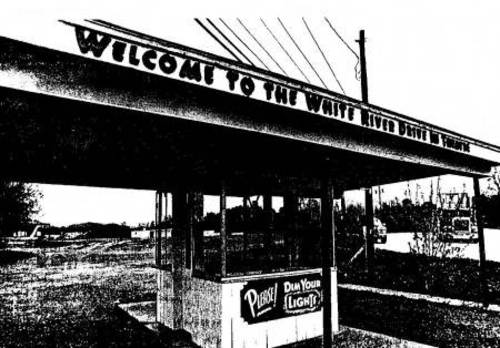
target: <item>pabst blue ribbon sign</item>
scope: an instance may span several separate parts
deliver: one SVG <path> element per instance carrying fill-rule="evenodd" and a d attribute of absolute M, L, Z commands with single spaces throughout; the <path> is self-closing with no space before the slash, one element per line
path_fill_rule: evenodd
<path fill-rule="evenodd" d="M 241 312 L 243 319 L 250 324 L 313 312 L 321 310 L 322 304 L 321 279 L 321 273 L 314 273 L 300 276 L 260 280 L 247 283 L 241 291 Z"/>

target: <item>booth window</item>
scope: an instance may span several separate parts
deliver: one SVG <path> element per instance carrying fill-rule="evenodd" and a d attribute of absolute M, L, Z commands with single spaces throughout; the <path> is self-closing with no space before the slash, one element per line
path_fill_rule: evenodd
<path fill-rule="evenodd" d="M 186 251 L 192 255 L 193 271 L 196 275 L 207 277 L 226 277 L 302 269 L 320 267 L 320 216 L 321 204 L 319 199 L 293 196 L 281 197 L 260 195 L 243 197 L 229 196 L 225 197 L 225 205 L 216 203 L 221 197 L 205 195 L 203 215 L 199 211 L 191 216 L 194 222 L 191 226 L 190 240 L 186 245 Z M 225 243 L 223 244 L 224 234 L 222 230 L 222 206 L 225 210 Z"/>
<path fill-rule="evenodd" d="M 154 243 L 155 265 L 160 268 L 167 269 L 171 267 L 171 246 L 172 220 L 171 215 L 168 214 L 168 206 L 169 198 L 166 192 L 157 191 L 155 197 L 155 219 L 153 228 L 152 228 L 154 236 Z"/>
<path fill-rule="evenodd" d="M 183 268 L 190 269 L 195 276 L 215 278 L 287 271 L 321 267 L 320 248 L 321 202 L 319 198 L 299 197 L 294 195 L 282 196 L 263 195 L 247 196 L 226 196 L 225 192 L 219 196 L 210 196 L 199 193 L 178 193 L 176 200 L 169 193 L 157 192 L 154 230 L 155 238 L 155 263 L 157 267 L 171 270 L 174 258 L 182 263 Z M 172 231 L 174 220 L 177 225 L 176 231 Z M 178 247 L 174 250 L 172 246 L 174 241 Z M 171 206 L 172 216 L 168 213 Z M 175 220 L 173 214 L 177 214 Z"/>

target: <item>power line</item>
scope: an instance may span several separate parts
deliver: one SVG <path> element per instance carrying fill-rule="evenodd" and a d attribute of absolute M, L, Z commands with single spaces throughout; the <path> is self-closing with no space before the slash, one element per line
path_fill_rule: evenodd
<path fill-rule="evenodd" d="M 304 17 L 302 19 L 306 28 L 321 54 L 323 58 L 328 66 L 333 76 L 343 93 L 345 94 L 345 91 L 343 87 L 337 77 L 331 65 L 325 55 L 319 44 L 308 25 Z"/>
<path fill-rule="evenodd" d="M 285 53 L 297 68 L 301 73 L 308 83 L 310 83 L 310 81 L 308 78 L 293 58 L 289 53 L 284 47 L 274 34 L 267 25 L 261 17 L 260 19 L 264 26 L 268 31 L 273 38 L 278 44 Z"/>
<path fill-rule="evenodd" d="M 234 57 L 237 61 L 242 62 L 239 57 L 238 57 L 222 42 L 201 22 L 198 18 L 195 18 L 195 20 L 209 35 L 213 38 L 228 52 Z"/>
<path fill-rule="evenodd" d="M 264 63 L 256 53 L 244 42 L 222 18 L 219 18 L 219 19 L 234 36 L 246 47 L 261 64 L 268 70 L 270 70 L 268 66 Z"/>
<path fill-rule="evenodd" d="M 279 17 L 277 19 L 291 40 L 302 55 L 316 75 L 323 85 L 327 90 L 328 88 L 316 70 L 307 57 L 293 38 Z"/>
<path fill-rule="evenodd" d="M 357 62 L 354 68 L 355 70 L 355 76 L 358 81 L 360 80 L 360 73 L 359 68 L 360 62 L 360 58 L 359 56 L 343 38 L 332 25 L 327 17 L 325 17 L 325 20 L 328 24 L 331 29 L 336 35 L 344 44 L 354 55 L 357 59 Z"/>
<path fill-rule="evenodd" d="M 227 41 L 228 41 L 231 46 L 253 66 L 255 66 L 251 60 L 231 41 L 209 18 L 206 18 L 206 19 L 211 26 Z"/>
<path fill-rule="evenodd" d="M 352 49 L 332 25 L 328 19 L 329 18 L 325 17 L 325 20 L 329 25 L 331 29 L 336 35 L 344 44 L 355 56 L 355 57 L 359 59 L 359 55 Z"/>
<path fill-rule="evenodd" d="M 237 19 L 240 24 L 248 33 L 254 40 L 266 53 L 271 59 L 278 67 L 283 73 L 285 76 L 289 76 L 288 75 L 279 64 L 271 55 L 265 48 L 257 39 L 249 30 L 238 17 Z"/>

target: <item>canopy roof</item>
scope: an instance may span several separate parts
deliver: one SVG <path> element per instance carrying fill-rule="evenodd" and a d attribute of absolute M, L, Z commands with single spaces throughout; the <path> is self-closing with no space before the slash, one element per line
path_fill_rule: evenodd
<path fill-rule="evenodd" d="M 334 176 L 337 187 L 349 189 L 448 173 L 473 176 L 487 175 L 492 166 L 500 163 L 500 148 L 388 110 L 273 73 L 173 43 L 154 38 L 100 21 L 81 23 L 61 22 L 61 29 L 72 33 L 65 52 L 0 37 L 0 160 L 7 164 L 1 175 L 11 179 L 38 182 L 155 189 L 176 187 L 182 185 L 207 192 L 217 192 L 221 179 L 226 180 L 234 193 L 250 193 L 265 190 L 280 194 L 296 187 L 312 195 L 317 194 L 318 182 L 327 175 Z"/>

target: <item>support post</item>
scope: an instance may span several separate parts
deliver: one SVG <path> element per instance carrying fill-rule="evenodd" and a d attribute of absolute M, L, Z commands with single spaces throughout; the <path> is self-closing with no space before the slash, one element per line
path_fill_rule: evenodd
<path fill-rule="evenodd" d="M 250 217 L 249 204 L 250 198 L 249 196 L 245 196 L 243 197 L 244 217 L 244 227 L 242 232 L 243 234 L 243 256 L 245 259 L 249 258 L 248 251 L 248 233 L 247 229 L 249 228 Z"/>
<path fill-rule="evenodd" d="M 162 210 L 163 193 L 160 191 L 156 191 L 155 200 L 156 200 L 155 209 L 155 256 L 156 266 L 161 267 L 162 265 L 162 231 L 160 227 L 162 220 Z"/>
<path fill-rule="evenodd" d="M 202 242 L 202 238 L 199 237 L 198 229 L 199 223 L 203 217 L 203 194 L 196 192 L 190 192 L 188 195 L 188 232 L 186 236 L 186 268 L 194 270 L 196 263 L 199 257 L 198 250 L 199 252 L 199 243 Z"/>
<path fill-rule="evenodd" d="M 269 262 L 270 260 L 269 266 L 273 267 L 272 266 L 272 259 L 273 255 L 272 246 L 272 235 L 273 231 L 272 228 L 273 222 L 272 199 L 272 195 L 267 193 L 263 197 L 263 207 L 265 218 L 265 247 L 267 251 L 267 255 Z"/>
<path fill-rule="evenodd" d="M 194 195 L 191 191 L 187 195 L 187 215 L 188 213 L 187 220 L 187 231 L 185 241 L 185 265 L 188 270 L 194 268 L 193 260 L 194 250 Z"/>
<path fill-rule="evenodd" d="M 182 190 L 178 190 L 172 193 L 172 216 L 173 220 L 172 237 L 172 269 L 173 291 L 173 305 L 172 309 L 173 325 L 174 330 L 182 329 L 183 317 L 183 276 L 185 264 L 186 248 L 185 240 L 188 232 L 188 223 L 189 219 L 188 212 L 188 194 Z"/>
<path fill-rule="evenodd" d="M 272 229 L 273 219 L 272 200 L 272 195 L 270 194 L 265 194 L 263 197 L 263 208 L 266 215 L 266 227 L 267 231 Z"/>
<path fill-rule="evenodd" d="M 190 194 L 190 225 L 191 247 L 191 255 L 192 269 L 193 271 L 198 270 L 204 271 L 203 267 L 204 265 L 204 256 L 203 235 L 203 231 L 200 224 L 203 219 L 204 201 L 203 193 L 199 192 L 195 192 Z"/>
<path fill-rule="evenodd" d="M 341 198 L 341 219 L 345 219 L 346 213 L 346 203 L 344 194 L 342 194 L 340 200 Z"/>
<path fill-rule="evenodd" d="M 373 203 L 372 188 L 365 188 L 365 214 L 366 236 L 365 244 L 366 246 L 366 259 L 367 271 L 369 275 L 373 274 L 374 251 L 373 228 L 373 222 L 374 216 L 373 207 Z"/>
<path fill-rule="evenodd" d="M 487 280 L 486 265 L 485 245 L 484 236 L 484 230 L 480 200 L 480 191 L 479 180 L 478 176 L 473 178 L 474 194 L 474 201 L 476 217 L 477 226 L 478 230 L 479 252 L 479 268 L 480 286 L 483 306 L 488 307 L 489 303 L 489 293 Z"/>
<path fill-rule="evenodd" d="M 298 234 L 298 196 L 294 194 L 288 194 L 284 196 L 284 204 L 285 216 L 287 223 L 287 230 L 284 237 L 285 241 L 285 248 L 287 253 L 288 263 L 288 267 L 292 267 L 295 262 L 297 257 L 296 252 L 295 243 L 296 245 L 296 237 Z"/>
<path fill-rule="evenodd" d="M 164 214 L 162 219 L 165 221 L 169 220 L 168 219 L 168 192 L 163 192 L 164 201 L 163 204 L 163 210 Z"/>
<path fill-rule="evenodd" d="M 322 347 L 327 348 L 332 347 L 333 341 L 333 333 L 338 330 L 338 316 L 336 270 L 335 243 L 334 197 L 334 188 L 331 178 L 328 178 L 323 181 L 321 208 L 321 228 L 322 276 L 323 297 L 324 301 L 323 306 L 323 330 Z"/>
<path fill-rule="evenodd" d="M 221 277 L 227 277 L 227 231 L 226 208 L 226 186 L 224 181 L 221 182 L 220 203 L 220 235 L 221 243 L 220 247 L 221 261 Z"/>

